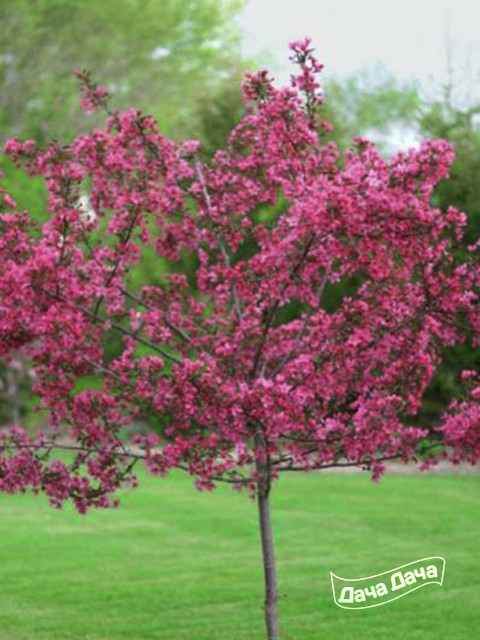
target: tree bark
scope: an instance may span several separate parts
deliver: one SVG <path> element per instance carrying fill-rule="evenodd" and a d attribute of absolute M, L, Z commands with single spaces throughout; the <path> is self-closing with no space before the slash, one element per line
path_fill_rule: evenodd
<path fill-rule="evenodd" d="M 270 487 L 268 482 L 265 483 L 261 482 L 258 487 L 258 492 L 257 496 L 262 547 L 264 571 L 265 594 L 264 609 L 267 636 L 268 640 L 278 640 L 279 636 L 277 603 L 278 597 L 277 591 L 276 570 L 273 541 L 270 516 L 270 508 L 269 499 Z"/>

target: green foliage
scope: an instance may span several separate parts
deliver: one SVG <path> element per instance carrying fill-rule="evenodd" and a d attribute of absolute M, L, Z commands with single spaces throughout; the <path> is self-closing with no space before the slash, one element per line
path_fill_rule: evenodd
<path fill-rule="evenodd" d="M 4 181 L 10 194 L 14 197 L 17 203 L 19 210 L 27 210 L 36 218 L 40 220 L 45 220 L 45 214 L 47 206 L 47 191 L 44 184 L 43 179 L 36 177 L 29 177 L 23 171 L 19 171 L 8 158 L 4 156 L 0 156 L 0 170 L 4 175 Z"/>
<path fill-rule="evenodd" d="M 324 118 L 336 127 L 330 136 L 338 145 L 342 153 L 350 145 L 352 136 L 368 135 L 382 148 L 386 148 L 385 139 L 394 127 L 412 126 L 416 121 L 421 111 L 421 100 L 415 83 L 403 84 L 379 65 L 370 70 L 348 77 L 344 80 L 332 79 L 325 83 L 325 95 L 326 99 L 323 109 Z"/>
<path fill-rule="evenodd" d="M 454 145 L 456 153 L 456 159 L 452 167 L 451 176 L 449 180 L 442 183 L 437 187 L 435 204 L 443 209 L 451 205 L 456 207 L 468 214 L 467 238 L 469 242 L 473 242 L 480 237 L 480 126 L 476 118 L 480 113 L 480 105 L 475 105 L 468 109 L 462 110 L 453 106 L 450 101 L 447 93 L 443 100 L 430 103 L 426 105 L 419 120 L 420 131 L 427 137 L 436 137 L 448 139 Z"/>
<path fill-rule="evenodd" d="M 229 134 L 240 121 L 245 112 L 241 88 L 242 69 L 232 71 L 231 75 L 218 89 L 214 95 L 202 97 L 199 101 L 196 111 L 197 130 L 196 134 L 201 143 L 201 149 L 204 154 L 211 158 L 217 150 L 226 148 Z"/>
<path fill-rule="evenodd" d="M 0 6 L 2 37 L 0 48 L 0 89 L 3 105 L 0 121 L 0 130 L 6 135 L 30 136 L 42 141 L 56 137 L 65 139 L 97 122 L 95 115 L 87 116 L 80 111 L 72 71 L 83 68 L 93 71 L 97 80 L 115 94 L 115 106 L 120 109 L 134 106 L 155 114 L 168 128 L 169 135 L 187 135 L 191 132 L 190 121 L 196 100 L 214 90 L 230 72 L 232 60 L 236 58 L 238 40 L 233 18 L 242 6 L 239 0 L 76 0 L 3 0 Z"/>

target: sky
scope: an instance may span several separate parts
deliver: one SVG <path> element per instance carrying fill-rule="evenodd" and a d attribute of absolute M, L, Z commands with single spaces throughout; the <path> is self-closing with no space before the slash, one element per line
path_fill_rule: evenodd
<path fill-rule="evenodd" d="M 240 26 L 243 33 L 243 53 L 247 56 L 255 56 L 261 64 L 268 65 L 278 80 L 285 81 L 289 74 L 287 43 L 291 40 L 306 36 L 311 37 L 328 76 L 345 76 L 380 62 L 401 80 L 417 79 L 428 90 L 446 81 L 448 56 L 456 83 L 463 86 L 463 94 L 469 91 L 480 96 L 480 2 L 473 0 L 248 0 L 240 20 Z"/>

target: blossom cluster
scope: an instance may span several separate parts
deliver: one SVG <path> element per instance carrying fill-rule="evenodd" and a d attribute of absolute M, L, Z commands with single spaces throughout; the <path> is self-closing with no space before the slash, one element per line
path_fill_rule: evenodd
<path fill-rule="evenodd" d="M 41 150 L 33 141 L 8 140 L 4 150 L 32 176 L 41 176 L 48 191 L 48 220 L 40 225 L 34 212 L 17 211 L 14 200 L 3 191 L 0 219 L 0 357 L 7 359 L 21 351 L 35 370 L 35 392 L 49 415 L 50 434 L 32 439 L 17 426 L 0 434 L 0 491 L 43 490 L 57 506 L 71 498 L 79 510 L 112 505 L 117 488 L 134 481 L 134 465 L 142 459 L 152 473 L 162 475 L 177 467 L 192 473 L 199 489 L 211 489 L 220 480 L 254 489 L 261 478 L 275 479 L 283 470 L 311 470 L 346 464 L 367 467 L 379 478 L 383 460 L 397 456 L 407 461 L 426 440 L 447 443 L 457 459 L 480 459 L 478 387 L 449 408 L 441 425 L 435 430 L 410 426 L 442 357 L 442 348 L 467 341 L 480 345 L 478 246 L 459 264 L 454 249 L 462 240 L 466 216 L 452 207 L 445 212 L 431 206 L 434 185 L 447 177 L 455 154 L 450 144 L 441 140 L 425 141 L 417 148 L 387 159 L 365 138 L 357 138 L 341 163 L 335 144 L 323 142 L 317 62 L 309 41 L 291 43 L 292 59 L 300 68 L 288 87 L 276 88 L 266 72 L 248 76 L 244 84 L 247 113 L 209 164 L 202 161 L 195 141 L 176 144 L 161 134 L 153 118 L 137 110 L 109 111 L 107 95 L 81 74 L 84 107 L 107 109 L 106 125 L 63 146 L 56 142 Z M 125 426 L 152 414 L 163 418 L 159 434 L 125 442 Z M 157 285 L 134 286 L 130 273 L 153 251 L 158 257 Z M 74 461 L 50 460 L 49 453 L 60 445 L 55 431 L 68 424 Z M 175 270 L 161 271 L 161 264 L 173 264 L 187 253 L 197 258 L 194 282 Z M 79 391 L 81 381 L 95 373 L 102 375 L 102 388 Z M 323 303 L 343 283 L 348 291 L 332 309 Z M 112 357 L 109 347 L 113 333 L 121 339 L 122 349 Z M 281 210 L 273 222 L 262 213 L 281 202 Z M 88 202 L 88 217 L 77 204 Z"/>

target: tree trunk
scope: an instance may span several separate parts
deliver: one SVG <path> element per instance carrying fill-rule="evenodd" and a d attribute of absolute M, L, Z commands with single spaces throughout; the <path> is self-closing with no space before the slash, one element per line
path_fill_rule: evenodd
<path fill-rule="evenodd" d="M 278 597 L 277 592 L 276 570 L 274 552 L 273 540 L 270 517 L 270 510 L 269 499 L 270 487 L 268 482 L 266 483 L 259 483 L 258 490 L 258 502 L 264 571 L 265 593 L 264 608 L 267 636 L 268 640 L 277 640 L 279 637 L 278 622 L 277 601 Z"/>

